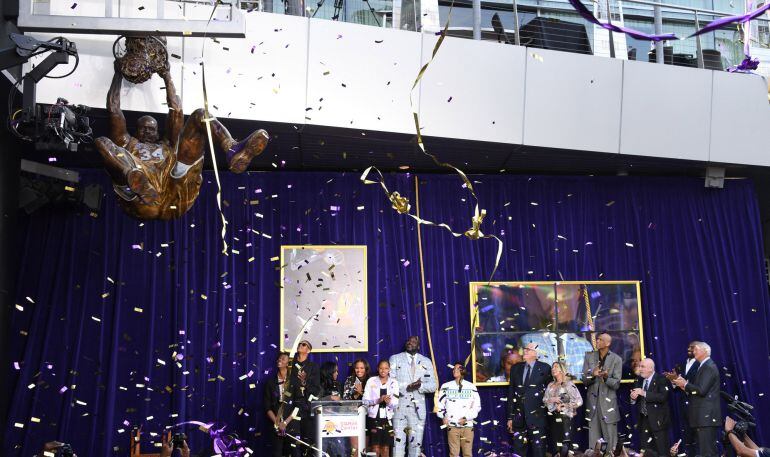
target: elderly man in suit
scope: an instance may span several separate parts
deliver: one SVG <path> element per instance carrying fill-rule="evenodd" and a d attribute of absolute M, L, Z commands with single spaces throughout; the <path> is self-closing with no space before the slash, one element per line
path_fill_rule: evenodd
<path fill-rule="evenodd" d="M 667 455 L 670 449 L 669 431 L 670 419 L 670 414 L 668 402 L 670 384 L 664 376 L 655 372 L 655 363 L 651 358 L 641 359 L 638 370 L 638 377 L 630 394 L 631 402 L 637 405 L 639 413 L 639 420 L 637 425 L 640 441 L 640 449 L 647 451 L 653 451 L 661 456 Z"/>
<path fill-rule="evenodd" d="M 718 431 L 721 424 L 720 381 L 718 368 L 715 363 L 710 357 L 711 349 L 707 343 L 696 342 L 693 351 L 695 359 L 700 363 L 697 371 L 691 381 L 679 376 L 673 380 L 674 384 L 685 391 L 687 395 L 687 417 L 689 425 L 692 429 L 697 449 L 697 455 L 703 457 L 716 457 L 718 453 L 716 444 Z"/>
<path fill-rule="evenodd" d="M 608 449 L 615 449 L 617 442 L 617 424 L 620 419 L 617 402 L 617 391 L 620 385 L 622 374 L 622 358 L 610 350 L 612 339 L 608 333 L 602 333 L 597 336 L 596 351 L 586 353 L 583 366 L 583 378 L 586 389 L 586 419 L 589 423 L 589 446 L 593 446 L 599 438 L 603 438 L 608 444 Z"/>
<path fill-rule="evenodd" d="M 531 457 L 544 457 L 547 443 L 547 409 L 543 401 L 543 396 L 548 385 L 552 380 L 551 369 L 549 365 L 538 360 L 538 347 L 536 343 L 530 343 L 525 346 L 523 353 L 524 363 L 518 363 L 512 367 L 510 374 L 507 409 L 508 418 L 507 425 L 509 432 L 514 433 L 513 444 L 514 453 L 522 457 L 527 457 L 529 449 Z"/>
<path fill-rule="evenodd" d="M 416 457 L 420 455 L 425 422 L 427 415 L 425 394 L 435 392 L 437 384 L 432 363 L 430 359 L 418 353 L 419 349 L 419 337 L 412 336 L 407 339 L 404 352 L 396 354 L 390 357 L 391 377 L 395 377 L 399 385 L 400 394 L 398 404 L 394 412 L 393 423 L 395 438 L 394 457 L 403 457 L 408 443 L 408 457 Z M 407 427 L 410 431 L 410 435 L 407 439 L 406 431 Z"/>

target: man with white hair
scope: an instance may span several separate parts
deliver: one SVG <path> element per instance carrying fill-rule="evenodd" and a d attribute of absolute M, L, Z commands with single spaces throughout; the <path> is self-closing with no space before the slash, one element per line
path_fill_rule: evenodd
<path fill-rule="evenodd" d="M 507 402 L 507 426 L 509 433 L 513 433 L 513 450 L 515 454 L 524 457 L 544 457 L 547 441 L 547 409 L 543 401 L 543 396 L 548 385 L 552 380 L 551 367 L 547 364 L 538 360 L 538 344 L 530 343 L 523 348 L 523 356 L 524 362 L 516 364 L 511 370 Z"/>
<path fill-rule="evenodd" d="M 714 457 L 718 456 L 717 445 L 717 435 L 721 425 L 720 388 L 720 380 L 718 368 L 714 361 L 710 358 L 711 348 L 706 342 L 696 342 L 693 351 L 694 357 L 700 364 L 697 372 L 692 380 L 688 381 L 680 375 L 672 381 L 676 386 L 681 388 L 687 393 L 687 415 L 689 424 L 693 431 L 697 450 L 697 455 L 703 457 Z"/>
<path fill-rule="evenodd" d="M 669 383 L 663 375 L 655 372 L 655 362 L 648 357 L 640 361 L 638 371 L 638 377 L 630 393 L 631 403 L 637 405 L 639 413 L 639 419 L 637 423 L 637 428 L 639 435 L 640 449 L 647 451 L 653 451 L 661 456 L 667 455 L 670 448 L 669 437 L 670 414 L 668 402 L 669 390 Z"/>

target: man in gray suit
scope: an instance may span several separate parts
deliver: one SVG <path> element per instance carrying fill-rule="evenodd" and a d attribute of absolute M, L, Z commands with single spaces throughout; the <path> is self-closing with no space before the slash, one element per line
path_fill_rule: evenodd
<path fill-rule="evenodd" d="M 586 389 L 586 419 L 589 423 L 589 446 L 593 447 L 599 438 L 603 438 L 608 444 L 608 449 L 614 449 L 617 443 L 617 424 L 621 418 L 618 409 L 616 392 L 619 388 L 622 375 L 622 358 L 610 350 L 612 338 L 608 333 L 602 333 L 597 337 L 596 346 L 596 351 L 586 353 L 583 366 L 583 378 Z"/>
<path fill-rule="evenodd" d="M 430 359 L 418 353 L 419 347 L 419 338 L 415 336 L 410 336 L 405 345 L 405 351 L 391 356 L 389 360 L 391 371 L 391 377 L 395 378 L 399 385 L 399 400 L 393 415 L 393 425 L 395 438 L 394 457 L 404 457 L 407 443 L 409 457 L 416 457 L 420 455 L 425 422 L 427 415 L 425 399 L 425 394 L 435 392 L 437 385 L 433 367 Z M 410 428 L 410 435 L 407 439 L 406 428 Z"/>

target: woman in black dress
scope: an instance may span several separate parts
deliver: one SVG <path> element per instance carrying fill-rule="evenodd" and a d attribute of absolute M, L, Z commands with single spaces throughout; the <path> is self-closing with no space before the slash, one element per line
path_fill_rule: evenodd
<path fill-rule="evenodd" d="M 291 404 L 290 396 L 284 396 L 284 389 L 288 376 L 289 353 L 280 351 L 276 360 L 276 368 L 265 383 L 264 402 L 265 411 L 270 421 L 269 426 L 272 439 L 272 457 L 290 456 L 299 457 L 302 450 L 297 446 L 291 446 L 293 441 L 285 435 L 299 436 L 299 421 L 295 421 L 291 415 L 294 408 Z M 283 408 L 280 407 L 285 400 Z"/>
<path fill-rule="evenodd" d="M 321 385 L 321 389 L 320 400 L 341 400 L 342 388 L 338 380 L 338 369 L 335 362 L 328 361 L 322 364 L 320 371 Z"/>

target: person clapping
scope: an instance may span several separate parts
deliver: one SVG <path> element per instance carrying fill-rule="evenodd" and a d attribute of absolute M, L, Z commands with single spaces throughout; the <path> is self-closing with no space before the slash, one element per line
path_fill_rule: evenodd
<path fill-rule="evenodd" d="M 476 418 L 481 409 L 480 398 L 476 386 L 472 383 L 463 379 L 466 373 L 465 365 L 460 362 L 455 362 L 452 372 L 454 380 L 445 383 L 440 387 L 437 416 L 442 419 L 443 426 L 447 428 L 450 457 L 459 457 L 461 450 L 464 457 L 471 457 L 473 453 L 472 448 L 474 431 L 473 426 Z"/>
<path fill-rule="evenodd" d="M 543 401 L 548 409 L 551 451 L 554 455 L 562 450 L 562 448 L 572 442 L 571 436 L 572 432 L 572 421 L 577 409 L 584 403 L 580 393 L 572 380 L 568 377 L 564 363 L 556 361 L 552 365 L 551 373 L 554 379 L 546 388 Z"/>

